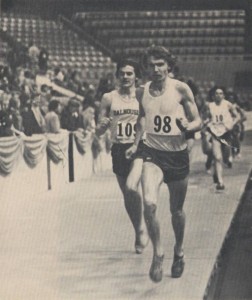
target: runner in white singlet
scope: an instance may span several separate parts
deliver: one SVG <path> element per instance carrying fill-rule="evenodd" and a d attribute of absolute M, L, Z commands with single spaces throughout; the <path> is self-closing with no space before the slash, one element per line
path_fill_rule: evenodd
<path fill-rule="evenodd" d="M 101 108 L 96 133 L 98 135 L 102 135 L 109 128 L 111 132 L 112 147 L 111 150 L 113 171 L 116 175 L 119 186 L 123 194 L 125 207 L 135 231 L 135 252 L 141 254 L 148 241 L 148 235 L 143 217 L 142 202 L 140 182 L 143 160 L 140 151 L 130 160 L 126 160 L 125 152 L 134 142 L 136 130 L 136 123 L 139 113 L 139 103 L 136 97 L 136 89 L 135 84 L 136 80 L 139 75 L 139 68 L 137 63 L 129 59 L 124 59 L 117 64 L 117 71 L 116 73 L 119 84 L 119 88 L 109 93 L 104 94 L 101 103 Z"/>
<path fill-rule="evenodd" d="M 227 140 L 231 139 L 231 131 L 235 123 L 236 114 L 233 105 L 229 101 L 225 100 L 224 89 L 225 88 L 216 86 L 213 90 L 213 96 L 214 102 L 209 103 L 209 110 L 211 121 L 208 125 L 209 129 L 213 134 L 212 141 L 212 145 L 214 161 L 214 172 L 213 177 L 216 184 L 216 191 L 223 191 L 225 188 L 223 178 L 222 157 L 229 167 L 232 167 L 231 152 L 229 146 L 221 144 L 220 139 Z"/>
<path fill-rule="evenodd" d="M 159 223 L 156 212 L 160 187 L 163 181 L 167 184 L 170 196 L 170 209 L 172 217 L 172 223 L 176 242 L 174 248 L 174 258 L 171 270 L 172 277 L 177 278 L 182 275 L 184 267 L 183 239 L 184 235 L 185 219 L 185 214 L 183 210 L 183 206 L 186 195 L 188 181 L 189 165 L 189 158 L 185 136 L 185 132 L 193 132 L 201 129 L 201 122 L 191 89 L 184 83 L 175 79 L 169 78 L 168 74 L 174 65 L 174 59 L 170 51 L 163 47 L 149 47 L 143 57 L 143 63 L 146 67 L 151 81 L 145 85 L 140 103 L 140 113 L 137 124 L 137 131 L 135 141 L 132 147 L 126 151 L 126 156 L 129 157 L 135 153 L 139 141 L 143 132 L 146 131 L 146 139 L 144 143 L 143 152 L 144 162 L 143 167 L 142 178 L 144 201 L 144 214 L 147 227 L 153 246 L 153 258 L 149 273 L 151 280 L 158 282 L 162 280 L 162 267 L 164 256 L 164 251 L 161 244 Z"/>

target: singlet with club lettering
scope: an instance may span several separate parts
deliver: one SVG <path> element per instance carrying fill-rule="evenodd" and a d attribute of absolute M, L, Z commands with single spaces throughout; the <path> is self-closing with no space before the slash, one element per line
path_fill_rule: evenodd
<path fill-rule="evenodd" d="M 167 151 L 179 151 L 184 150 L 187 146 L 184 133 L 179 129 L 176 123 L 176 118 L 186 118 L 185 115 L 183 106 L 181 104 L 181 95 L 177 89 L 178 81 L 174 79 L 168 79 L 167 83 L 166 88 L 163 94 L 159 96 L 152 96 L 149 91 L 151 82 L 149 82 L 145 85 L 143 97 L 142 101 L 142 105 L 145 113 L 145 124 L 146 138 L 145 142 L 147 146 L 160 150 Z"/>
<path fill-rule="evenodd" d="M 110 123 L 111 138 L 113 143 L 133 143 L 134 141 L 136 130 L 136 123 L 139 113 L 139 103 L 135 96 L 130 98 L 122 96 L 117 90 L 112 91 L 108 94 L 111 98 L 111 106 L 110 111 L 111 125 Z"/>
<path fill-rule="evenodd" d="M 209 127 L 211 126 L 211 130 L 218 136 L 222 135 L 229 130 L 231 130 L 233 126 L 234 122 L 232 116 L 230 112 L 230 102 L 224 99 L 223 99 L 219 105 L 218 105 L 214 102 L 209 103 L 209 108 L 212 119 L 211 124 Z"/>

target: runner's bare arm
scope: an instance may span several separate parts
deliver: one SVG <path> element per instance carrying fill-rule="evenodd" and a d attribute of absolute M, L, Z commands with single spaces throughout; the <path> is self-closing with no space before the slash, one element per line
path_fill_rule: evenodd
<path fill-rule="evenodd" d="M 240 115 L 240 121 L 243 122 L 247 120 L 247 118 L 245 112 L 241 107 L 237 105 L 237 110 Z"/>
<path fill-rule="evenodd" d="M 145 130 L 145 114 L 141 104 L 141 102 L 140 101 L 139 110 L 139 114 L 136 125 L 136 133 L 134 143 L 134 145 L 138 146 L 139 143 L 142 138 L 143 134 Z"/>
<path fill-rule="evenodd" d="M 138 88 L 136 91 L 136 97 L 139 103 L 139 114 L 136 125 L 136 132 L 134 144 L 137 146 L 142 138 L 143 134 L 145 130 L 145 113 L 142 104 L 142 100 L 144 89 L 142 88 Z"/>
<path fill-rule="evenodd" d="M 178 86 L 178 90 L 182 96 L 181 103 L 184 109 L 187 120 L 181 120 L 181 124 L 185 131 L 196 131 L 200 130 L 202 126 L 202 122 L 195 102 L 193 94 L 191 90 L 187 84 L 181 82 Z"/>
<path fill-rule="evenodd" d="M 229 103 L 229 108 L 228 106 L 229 110 L 229 111 L 233 119 L 236 119 L 237 117 L 237 112 L 235 106 L 231 103 Z"/>
<path fill-rule="evenodd" d="M 132 146 L 126 151 L 125 155 L 127 159 L 130 159 L 134 153 L 136 153 L 140 140 L 141 140 L 145 130 L 145 113 L 141 103 L 142 101 L 142 97 L 143 93 L 137 94 L 139 93 L 136 93 L 138 101 L 139 101 L 139 114 L 136 125 L 136 133 L 134 142 Z"/>
<path fill-rule="evenodd" d="M 110 120 L 109 115 L 111 104 L 111 99 L 108 94 L 107 93 L 103 95 L 101 102 L 100 111 L 98 119 L 98 123 L 96 127 L 96 135 L 99 136 L 105 133 L 108 128 L 110 124 Z"/>

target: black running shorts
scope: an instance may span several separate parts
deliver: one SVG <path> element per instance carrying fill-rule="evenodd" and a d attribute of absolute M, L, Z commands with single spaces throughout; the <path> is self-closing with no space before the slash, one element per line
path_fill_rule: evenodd
<path fill-rule="evenodd" d="M 190 131 L 187 132 L 186 130 L 185 134 L 185 138 L 186 140 L 191 139 L 195 139 L 195 132 L 188 132 Z"/>
<path fill-rule="evenodd" d="M 126 150 L 130 148 L 133 144 L 134 143 L 124 143 L 126 144 L 115 143 L 113 144 L 111 149 L 112 161 L 113 172 L 117 175 L 121 176 L 126 177 L 129 175 L 131 168 L 132 161 L 137 158 L 143 158 L 142 153 L 143 142 L 140 142 L 136 153 L 132 159 L 126 159 L 125 154 Z"/>
<path fill-rule="evenodd" d="M 144 144 L 143 147 L 143 158 L 144 162 L 151 162 L 157 165 L 163 172 L 164 178 L 164 182 L 167 183 L 172 181 L 176 181 L 184 179 L 188 176 L 189 172 L 189 155 L 187 149 L 180 151 L 163 151 L 151 148 Z"/>

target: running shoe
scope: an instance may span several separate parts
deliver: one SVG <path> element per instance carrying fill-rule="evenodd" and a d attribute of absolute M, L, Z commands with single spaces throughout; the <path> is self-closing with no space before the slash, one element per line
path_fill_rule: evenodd
<path fill-rule="evenodd" d="M 184 260 L 184 256 L 179 256 L 175 254 L 174 253 L 173 265 L 172 263 L 171 274 L 172 278 L 177 278 L 181 277 L 184 270 L 184 266 L 185 264 Z"/>
<path fill-rule="evenodd" d="M 160 282 L 162 280 L 163 270 L 162 263 L 163 265 L 164 255 L 160 256 L 154 255 L 153 258 L 151 266 L 149 273 L 149 275 L 152 281 L 156 283 Z"/>
<path fill-rule="evenodd" d="M 222 191 L 226 189 L 225 188 L 224 184 L 222 184 L 218 183 L 216 186 L 216 190 L 218 191 Z"/>

